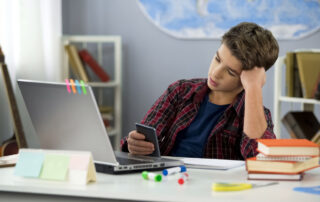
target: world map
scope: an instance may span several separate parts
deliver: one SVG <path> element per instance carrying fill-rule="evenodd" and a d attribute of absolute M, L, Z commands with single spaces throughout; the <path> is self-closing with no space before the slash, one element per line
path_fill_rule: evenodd
<path fill-rule="evenodd" d="M 213 38 L 216 39 L 220 37 L 233 26 L 241 22 L 254 22 L 270 30 L 277 39 L 296 39 L 305 37 L 319 30 L 320 26 L 320 0 L 137 0 L 139 6 L 148 19 L 160 29 L 173 37 L 189 39 Z"/>

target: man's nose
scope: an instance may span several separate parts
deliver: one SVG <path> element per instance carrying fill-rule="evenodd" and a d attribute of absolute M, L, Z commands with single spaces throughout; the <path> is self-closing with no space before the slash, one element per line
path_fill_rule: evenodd
<path fill-rule="evenodd" d="M 219 67 L 216 67 L 212 73 L 212 76 L 217 79 L 218 79 L 222 78 L 223 74 L 223 69 L 222 68 L 218 66 Z"/>

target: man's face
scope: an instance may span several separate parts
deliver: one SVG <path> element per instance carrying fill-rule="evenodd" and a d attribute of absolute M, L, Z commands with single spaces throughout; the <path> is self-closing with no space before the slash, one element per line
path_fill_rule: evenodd
<path fill-rule="evenodd" d="M 228 47 L 222 44 L 214 56 L 211 63 L 208 74 L 208 80 L 207 85 L 211 90 L 234 94 L 238 94 L 242 89 L 241 81 L 240 80 L 240 76 L 242 69 L 242 65 L 240 61 L 235 57 L 231 53 Z"/>

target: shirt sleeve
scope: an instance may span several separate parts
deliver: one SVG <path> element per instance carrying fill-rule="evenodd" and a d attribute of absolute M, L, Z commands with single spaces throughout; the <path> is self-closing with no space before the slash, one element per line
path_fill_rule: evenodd
<path fill-rule="evenodd" d="M 158 138 L 160 140 L 162 140 L 163 137 L 162 137 L 165 132 L 169 128 L 169 124 L 173 122 L 175 111 L 176 106 L 178 105 L 180 85 L 181 81 L 176 81 L 168 87 L 166 91 L 160 96 L 148 111 L 141 122 L 141 123 L 155 128 L 157 132 Z M 121 151 L 128 152 L 128 147 L 127 142 L 128 136 L 122 138 L 120 143 Z M 161 141 L 159 143 L 160 147 L 160 151 L 161 149 Z"/>
<path fill-rule="evenodd" d="M 246 159 L 257 155 L 258 154 L 257 147 L 257 143 L 256 139 L 250 139 L 243 131 L 241 142 L 241 153 L 244 159 Z M 260 139 L 276 139 L 276 137 L 273 131 L 273 124 L 270 111 L 266 108 L 264 108 L 265 116 L 267 123 L 267 128 L 264 133 Z"/>

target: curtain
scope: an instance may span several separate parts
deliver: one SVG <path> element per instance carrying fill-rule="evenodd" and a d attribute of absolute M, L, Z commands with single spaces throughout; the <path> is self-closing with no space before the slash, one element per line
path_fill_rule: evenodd
<path fill-rule="evenodd" d="M 16 79 L 29 79 L 38 80 L 57 81 L 61 80 L 61 54 L 60 38 L 62 34 L 62 15 L 61 0 L 0 0 L 0 45 L 5 55 L 9 71 L 14 88 L 16 88 Z M 1 78 L 0 89 L 0 143 L 5 139 L 13 135 L 11 121 L 11 116 L 8 110 L 8 105 L 5 92 L 3 88 L 3 82 Z M 21 104 L 21 97 L 16 96 L 19 108 L 21 112 L 22 119 L 27 116 L 25 110 Z M 28 131 L 28 127 L 24 130 Z"/>

